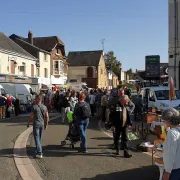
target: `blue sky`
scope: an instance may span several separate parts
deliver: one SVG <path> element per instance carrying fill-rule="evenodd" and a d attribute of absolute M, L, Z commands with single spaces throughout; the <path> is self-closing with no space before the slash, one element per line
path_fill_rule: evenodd
<path fill-rule="evenodd" d="M 7 36 L 13 33 L 23 36 L 27 36 L 28 30 L 31 30 L 35 36 L 47 36 L 56 35 L 60 37 L 66 46 L 66 52 L 78 50 L 97 50 L 102 49 L 101 39 L 105 39 L 105 52 L 113 50 L 118 60 L 120 60 L 125 70 L 130 68 L 137 69 L 144 69 L 145 65 L 145 55 L 161 55 L 161 62 L 168 62 L 168 0 L 50 0 L 33 0 L 29 1 L 25 0 L 5 0 L 1 2 L 0 21 L 0 31 L 4 32 Z"/>

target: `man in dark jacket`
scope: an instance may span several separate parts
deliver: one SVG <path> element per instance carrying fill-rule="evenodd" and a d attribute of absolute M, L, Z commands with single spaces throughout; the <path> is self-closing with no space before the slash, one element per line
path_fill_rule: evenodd
<path fill-rule="evenodd" d="M 18 96 L 16 96 L 16 98 L 13 104 L 14 104 L 15 112 L 15 116 L 18 116 L 20 111 L 20 102 Z"/>
<path fill-rule="evenodd" d="M 125 158 L 129 158 L 133 156 L 129 155 L 128 150 L 127 142 L 128 140 L 128 126 L 132 126 L 132 124 L 130 120 L 130 116 L 128 111 L 126 107 L 128 105 L 129 101 L 129 99 L 127 95 L 122 95 L 124 96 L 121 96 L 119 101 L 118 101 L 116 105 L 112 106 L 111 107 L 112 124 L 115 128 L 115 134 L 114 141 L 117 155 L 119 155 L 119 143 L 120 133 L 121 135 L 121 149 L 125 150 L 124 151 L 124 156 Z"/>
<path fill-rule="evenodd" d="M 6 118 L 5 117 L 5 108 L 6 100 L 0 93 L 0 119 Z"/>

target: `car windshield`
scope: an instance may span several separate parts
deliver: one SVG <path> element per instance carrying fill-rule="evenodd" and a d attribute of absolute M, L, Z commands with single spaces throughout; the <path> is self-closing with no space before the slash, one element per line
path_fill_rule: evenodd
<path fill-rule="evenodd" d="M 85 89 L 89 88 L 85 85 L 82 85 L 83 90 L 84 89 Z"/>
<path fill-rule="evenodd" d="M 169 100 L 169 90 L 157 90 L 159 91 L 155 91 L 156 96 L 157 100 Z M 175 89 L 176 99 L 180 99 L 180 91 L 176 90 Z"/>

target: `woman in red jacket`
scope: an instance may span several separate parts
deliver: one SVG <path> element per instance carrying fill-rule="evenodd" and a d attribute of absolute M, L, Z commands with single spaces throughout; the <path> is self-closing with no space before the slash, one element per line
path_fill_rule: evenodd
<path fill-rule="evenodd" d="M 12 107 L 12 99 L 11 98 L 7 93 L 6 98 L 7 98 L 6 105 L 6 118 L 10 118 L 11 110 L 10 108 Z"/>

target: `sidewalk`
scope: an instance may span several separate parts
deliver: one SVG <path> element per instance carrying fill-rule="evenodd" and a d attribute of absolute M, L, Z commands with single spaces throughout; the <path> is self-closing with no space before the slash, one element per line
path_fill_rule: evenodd
<path fill-rule="evenodd" d="M 103 132 L 98 129 L 98 123 L 96 119 L 91 120 L 90 123 L 87 135 L 88 139 L 88 154 L 82 154 L 77 152 L 78 150 L 79 144 L 76 145 L 77 148 L 73 150 L 67 145 L 62 148 L 60 144 L 62 140 L 64 140 L 68 130 L 68 125 L 60 125 L 60 119 L 58 119 L 52 122 L 51 122 L 47 130 L 44 135 L 43 140 L 44 152 L 43 150 L 44 157 L 42 160 L 34 159 L 32 157 L 32 150 L 34 145 L 34 141 L 32 137 L 31 141 L 31 145 L 28 149 L 28 153 L 30 157 L 33 164 L 37 170 L 44 180 L 72 180 L 87 180 L 85 179 L 94 180 L 107 180 L 111 179 L 116 180 L 122 179 L 123 180 L 132 180 L 136 179 L 141 180 L 154 180 L 158 179 L 158 170 L 156 166 L 152 166 L 151 161 L 151 157 L 141 153 L 137 152 L 130 152 L 134 156 L 130 159 L 126 159 L 122 158 L 123 152 L 121 152 L 121 156 L 117 157 L 114 153 L 115 151 L 110 148 L 112 143 L 112 139 L 104 134 Z"/>

